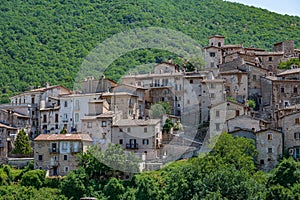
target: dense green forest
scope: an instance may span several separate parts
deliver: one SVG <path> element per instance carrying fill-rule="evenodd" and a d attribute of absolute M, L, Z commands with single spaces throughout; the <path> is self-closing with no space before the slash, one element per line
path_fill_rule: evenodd
<path fill-rule="evenodd" d="M 66 177 L 50 178 L 45 178 L 45 171 L 41 170 L 32 170 L 33 166 L 32 164 L 22 170 L 18 169 L 13 169 L 6 165 L 0 166 L 0 200 L 35 199 L 43 200 L 50 199 L 79 199 L 79 197 L 88 196 L 95 197 L 100 200 L 140 200 L 144 199 L 175 200 L 191 200 L 204 199 L 211 200 L 232 199 L 236 200 L 255 199 L 259 200 L 264 199 L 270 200 L 279 199 L 284 199 L 295 200 L 300 198 L 300 163 L 291 158 L 283 158 L 278 165 L 278 166 L 268 173 L 258 170 L 257 166 L 254 159 L 257 154 L 253 140 L 244 138 L 233 137 L 232 135 L 224 133 L 217 142 L 213 150 L 205 156 L 201 154 L 198 157 L 186 160 L 176 161 L 157 171 L 139 173 L 134 175 L 131 179 L 125 180 L 119 179 L 120 172 L 115 170 L 102 162 L 103 158 L 116 162 L 122 165 L 122 148 L 118 145 L 109 147 L 117 150 L 118 154 L 103 153 L 96 148 L 90 148 L 87 153 L 79 157 L 80 163 L 80 167 L 76 170 L 70 172 Z M 135 166 L 134 161 L 130 166 Z"/>
<path fill-rule="evenodd" d="M 173 0 L 71 0 L 64 0 L 3 0 L 0 5 L 0 98 L 2 103 L 8 101 L 7 97 L 17 92 L 28 90 L 29 86 L 44 86 L 44 83 L 59 84 L 72 88 L 76 74 L 83 60 L 91 50 L 108 37 L 120 32 L 139 27 L 161 27 L 180 31 L 196 40 L 203 46 L 207 45 L 207 38 L 212 35 L 217 34 L 226 36 L 226 43 L 242 43 L 246 46 L 251 46 L 272 49 L 273 43 L 289 39 L 295 40 L 296 46 L 300 47 L 300 21 L 299 17 L 276 14 L 265 10 L 219 0 L 189 0 L 185 1 Z M 167 52 L 146 49 L 128 53 L 115 61 L 106 72 L 106 76 L 116 80 L 132 66 L 149 63 L 157 63 L 176 56 Z"/>

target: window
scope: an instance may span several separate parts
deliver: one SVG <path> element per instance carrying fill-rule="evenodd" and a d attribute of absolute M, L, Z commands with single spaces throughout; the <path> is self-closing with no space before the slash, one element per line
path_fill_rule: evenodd
<path fill-rule="evenodd" d="M 64 169 L 65 172 L 68 172 L 69 170 L 68 166 L 65 166 Z"/>
<path fill-rule="evenodd" d="M 210 88 L 214 89 L 215 88 L 215 84 L 214 83 L 210 83 Z"/>
<path fill-rule="evenodd" d="M 211 68 L 214 68 L 214 62 L 211 62 Z"/>
<path fill-rule="evenodd" d="M 220 111 L 218 109 L 216 112 L 216 117 L 220 117 Z"/>
<path fill-rule="evenodd" d="M 299 159 L 300 157 L 300 147 L 296 147 L 295 150 L 295 158 Z"/>
<path fill-rule="evenodd" d="M 219 131 L 220 131 L 220 123 L 218 123 L 214 124 L 216 125 L 216 130 Z"/>
<path fill-rule="evenodd" d="M 215 57 L 215 52 L 210 52 L 210 57 Z"/>
<path fill-rule="evenodd" d="M 268 153 L 272 153 L 272 148 L 268 148 Z"/>
<path fill-rule="evenodd" d="M 143 145 L 148 145 L 149 144 L 149 140 L 147 139 L 143 139 L 142 143 L 143 141 Z"/>
<path fill-rule="evenodd" d="M 240 110 L 236 110 L 236 116 L 239 116 L 240 114 Z"/>
<path fill-rule="evenodd" d="M 264 165 L 264 160 L 262 160 L 264 159 L 260 160 L 260 165 Z"/>
<path fill-rule="evenodd" d="M 79 100 L 76 100 L 75 103 L 75 109 L 77 110 L 81 109 L 80 108 Z"/>
<path fill-rule="evenodd" d="M 210 98 L 215 98 L 215 94 L 214 93 L 210 93 Z"/>
<path fill-rule="evenodd" d="M 87 125 L 88 128 L 92 128 L 92 122 L 88 122 Z"/>
<path fill-rule="evenodd" d="M 123 129 L 121 128 L 120 127 L 119 132 L 123 132 Z"/>
<path fill-rule="evenodd" d="M 43 155 L 38 155 L 38 160 L 41 161 L 43 160 Z"/>
<path fill-rule="evenodd" d="M 144 133 L 147 133 L 147 127 L 144 128 Z"/>
<path fill-rule="evenodd" d="M 79 113 L 75 113 L 75 122 L 79 122 Z"/>
<path fill-rule="evenodd" d="M 65 161 L 68 160 L 68 156 L 66 155 L 64 155 L 64 159 Z"/>
<path fill-rule="evenodd" d="M 127 127 L 127 132 L 131 132 L 130 126 L 128 129 Z"/>
<path fill-rule="evenodd" d="M 296 85 L 293 89 L 294 94 L 295 93 L 298 93 L 297 88 L 297 87 Z"/>
<path fill-rule="evenodd" d="M 123 139 L 119 139 L 119 144 L 122 145 L 123 143 Z"/>
<path fill-rule="evenodd" d="M 270 133 L 269 132 L 267 138 L 268 136 L 268 140 L 272 140 L 272 134 Z"/>
<path fill-rule="evenodd" d="M 64 107 L 68 107 L 68 102 L 66 100 L 64 103 Z"/>
<path fill-rule="evenodd" d="M 104 127 L 108 126 L 107 125 L 107 122 L 106 121 L 102 121 L 102 122 L 101 126 Z"/>
<path fill-rule="evenodd" d="M 299 140 L 300 138 L 300 132 L 296 132 L 295 134 L 294 132 L 294 139 Z"/>
<path fill-rule="evenodd" d="M 58 114 L 55 114 L 55 122 L 58 123 Z"/>
<path fill-rule="evenodd" d="M 256 78 L 256 75 L 253 75 L 253 79 L 255 82 Z"/>
<path fill-rule="evenodd" d="M 193 79 L 191 79 L 190 82 L 190 84 L 193 84 Z"/>
<path fill-rule="evenodd" d="M 190 104 L 190 100 L 188 98 L 187 103 L 188 104 Z"/>
<path fill-rule="evenodd" d="M 295 118 L 295 124 L 299 124 L 300 122 L 299 118 Z"/>
<path fill-rule="evenodd" d="M 269 57 L 269 61 L 272 61 L 272 57 Z"/>
<path fill-rule="evenodd" d="M 45 113 L 43 116 L 43 123 L 46 123 L 47 121 L 47 115 Z"/>
<path fill-rule="evenodd" d="M 284 87 L 281 87 L 281 93 L 284 93 Z"/>
<path fill-rule="evenodd" d="M 179 103 L 177 106 L 178 108 L 181 107 Z"/>

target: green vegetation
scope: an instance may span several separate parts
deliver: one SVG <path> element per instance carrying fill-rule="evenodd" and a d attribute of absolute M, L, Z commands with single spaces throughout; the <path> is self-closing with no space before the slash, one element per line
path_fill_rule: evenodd
<path fill-rule="evenodd" d="M 189 199 L 282 199 L 299 199 L 299 193 L 300 185 L 299 178 L 300 166 L 299 162 L 291 158 L 284 158 L 275 169 L 268 173 L 257 170 L 254 159 L 257 154 L 253 140 L 244 138 L 233 137 L 229 134 L 223 133 L 219 138 L 215 146 L 211 152 L 205 155 L 200 155 L 196 158 L 178 161 L 169 164 L 161 170 L 156 171 L 139 173 L 134 175 L 132 179 L 126 180 L 120 179 L 121 173 L 113 169 L 101 161 L 101 157 L 106 153 L 94 146 L 87 153 L 80 156 L 80 165 L 78 169 L 70 172 L 64 179 L 59 178 L 55 179 L 45 178 L 45 173 L 40 170 L 30 170 L 31 166 L 21 170 L 13 169 L 6 165 L 0 166 L 0 199 L 77 199 L 83 196 L 92 196 L 102 200 L 106 199 L 137 199 L 135 200 L 146 199 L 182 200 Z M 119 150 L 119 146 L 111 146 L 106 156 L 119 160 L 115 155 Z"/>
<path fill-rule="evenodd" d="M 0 73 L 1 77 L 0 84 L 0 102 L 8 102 L 9 95 L 28 90 L 29 86 L 44 86 L 44 83 L 59 84 L 72 88 L 74 79 L 83 60 L 88 54 L 93 49 L 100 43 L 114 34 L 134 28 L 141 27 L 161 27 L 180 31 L 196 40 L 203 46 L 207 45 L 207 38 L 212 35 L 217 34 L 226 36 L 226 43 L 242 43 L 246 46 L 251 46 L 270 49 L 274 43 L 288 39 L 294 40 L 297 48 L 300 44 L 297 40 L 299 34 L 300 18 L 272 13 L 265 10 L 217 0 L 190 0 L 186 1 L 170 0 L 141 0 L 137 1 L 131 0 L 103 0 L 86 0 L 64 1 L 57 0 L 41 1 L 29 0 L 25 1 L 17 0 L 2 1 L 0 5 Z M 126 54 L 115 61 L 105 73 L 107 77 L 117 80 L 132 67 L 150 63 L 158 63 L 172 58 L 178 64 L 183 63 L 175 55 L 168 52 L 152 49 L 143 49 Z"/>
<path fill-rule="evenodd" d="M 248 101 L 246 102 L 249 107 L 253 109 L 256 107 L 256 102 L 252 99 L 248 99 L 250 100 L 246 100 Z"/>
<path fill-rule="evenodd" d="M 17 137 L 15 143 L 14 142 L 15 148 L 13 149 L 13 153 L 18 154 L 28 155 L 29 154 L 32 152 L 32 149 L 30 145 L 30 141 L 29 138 L 23 129 L 17 134 Z"/>
<path fill-rule="evenodd" d="M 284 62 L 280 62 L 278 66 L 279 69 L 292 69 L 290 68 L 294 65 L 297 65 L 299 69 L 300 65 L 300 60 L 296 58 L 291 58 L 293 59 L 289 59 L 289 60 Z"/>

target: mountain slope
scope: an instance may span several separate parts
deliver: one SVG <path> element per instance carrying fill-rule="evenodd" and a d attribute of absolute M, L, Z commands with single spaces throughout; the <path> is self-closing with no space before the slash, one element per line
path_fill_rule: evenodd
<path fill-rule="evenodd" d="M 147 27 L 151 26 L 168 28 L 180 31 L 199 41 L 202 46 L 207 45 L 207 37 L 214 34 L 226 35 L 226 43 L 243 43 L 245 47 L 252 45 L 256 47 L 271 49 L 274 43 L 288 39 L 295 40 L 296 47 L 300 47 L 300 18 L 272 13 L 265 10 L 219 0 L 189 0 L 185 1 L 175 0 L 78 0 L 71 1 L 59 0 L 30 0 L 24 1 L 20 0 L 2 1 L 0 7 L 0 98 L 2 102 L 7 101 L 7 96 L 19 91 L 27 90 L 30 85 L 41 86 L 47 81 L 53 84 L 61 84 L 71 88 L 78 69 L 83 60 L 94 47 L 108 37 L 125 30 L 140 27 Z M 129 67 L 145 63 L 158 62 L 168 59 L 171 55 L 167 52 L 163 52 L 156 50 L 142 50 L 135 52 L 129 53 L 119 59 L 112 64 L 112 70 L 107 71 L 107 76 L 117 80 Z"/>

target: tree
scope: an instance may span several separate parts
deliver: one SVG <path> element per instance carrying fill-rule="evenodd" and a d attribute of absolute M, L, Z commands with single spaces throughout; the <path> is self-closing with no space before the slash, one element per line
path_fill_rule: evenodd
<path fill-rule="evenodd" d="M 107 184 L 105 186 L 103 192 L 105 195 L 110 200 L 120 199 L 123 194 L 125 193 L 125 189 L 121 182 L 117 179 L 115 178 L 111 178 Z"/>
<path fill-rule="evenodd" d="M 252 109 L 254 109 L 256 107 L 256 103 L 253 99 L 249 99 L 248 101 L 247 99 L 247 105 Z"/>
<path fill-rule="evenodd" d="M 174 124 L 171 119 L 167 118 L 164 125 L 163 126 L 163 131 L 167 133 L 169 133 L 172 127 L 173 129 L 174 125 Z"/>
<path fill-rule="evenodd" d="M 28 155 L 29 154 L 32 152 L 32 149 L 30 145 L 30 141 L 29 138 L 25 132 L 23 128 L 18 134 L 16 139 L 15 144 L 14 142 L 15 147 L 13 151 L 13 153 L 18 154 Z"/>
<path fill-rule="evenodd" d="M 299 181 L 300 175 L 300 163 L 296 161 L 292 158 L 291 157 L 287 159 L 284 158 L 272 172 L 272 175 L 270 176 L 268 184 L 271 185 L 276 185 L 278 184 L 284 187 L 291 187 L 296 183 Z"/>
<path fill-rule="evenodd" d="M 33 170 L 29 171 L 24 174 L 23 175 L 21 181 L 21 185 L 24 186 L 32 186 L 38 189 L 42 187 L 45 181 L 45 176 L 46 174 L 44 170 Z"/>

